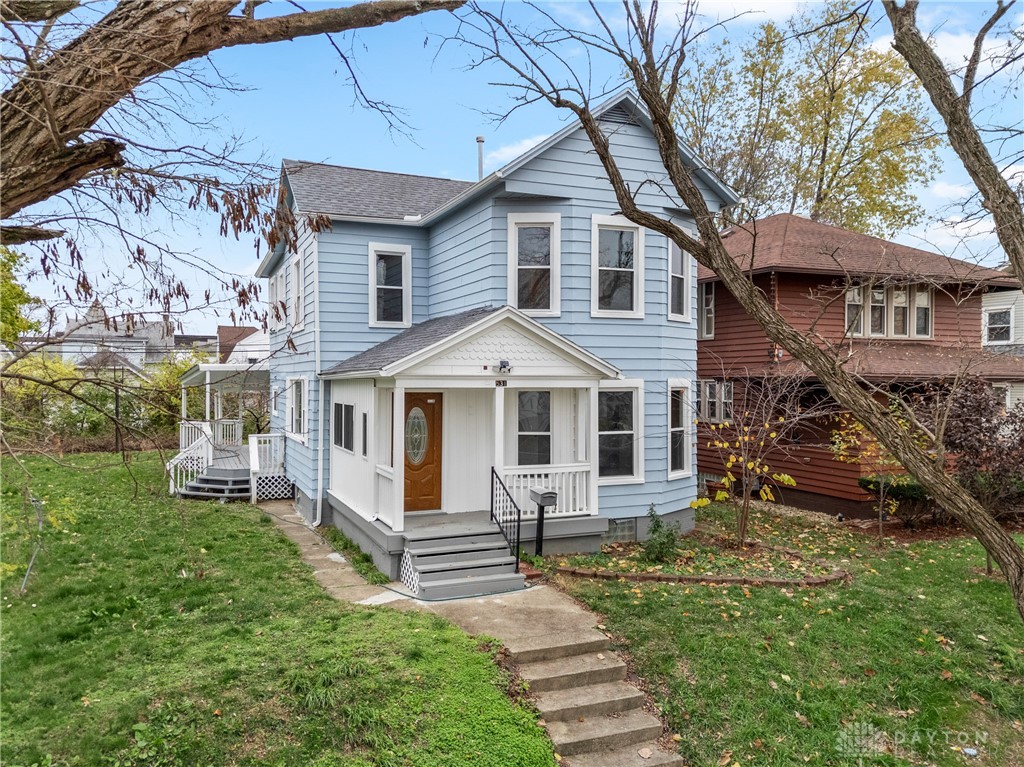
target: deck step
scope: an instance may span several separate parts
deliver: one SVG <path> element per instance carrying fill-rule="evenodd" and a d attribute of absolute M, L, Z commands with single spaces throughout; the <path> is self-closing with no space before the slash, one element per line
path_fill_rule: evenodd
<path fill-rule="evenodd" d="M 498 573 L 515 573 L 515 558 L 510 555 L 496 557 L 482 558 L 466 560 L 436 562 L 428 564 L 417 565 L 421 583 L 440 580 L 463 578 L 480 575 Z"/>
<path fill-rule="evenodd" d="M 685 767 L 686 763 L 680 755 L 674 752 L 662 751 L 656 743 L 652 741 L 609 750 L 602 750 L 576 755 L 571 760 L 572 767 Z M 650 756 L 642 757 L 639 752 L 644 748 L 649 749 Z"/>
<path fill-rule="evenodd" d="M 441 555 L 469 552 L 476 552 L 500 550 L 508 551 L 508 545 L 500 535 L 495 539 L 488 537 L 487 539 L 465 542 L 452 542 L 446 541 L 430 546 L 423 546 L 421 542 L 410 542 L 407 546 L 410 555 L 419 558 Z"/>
<path fill-rule="evenodd" d="M 644 702 L 644 697 L 640 690 L 623 681 L 612 682 L 545 692 L 538 695 L 536 705 L 543 718 L 548 721 L 577 721 L 581 718 L 589 718 L 641 708 Z"/>
<path fill-rule="evenodd" d="M 626 676 L 626 664 L 616 655 L 610 651 L 579 655 L 525 664 L 520 666 L 520 673 L 523 679 L 529 683 L 532 692 L 543 692 L 623 680 Z"/>
<path fill-rule="evenodd" d="M 655 740 L 661 735 L 662 727 L 660 720 L 640 709 L 630 711 L 569 722 L 557 721 L 547 723 L 547 732 L 555 746 L 556 752 L 568 756 L 608 749 L 615 749 Z"/>
<path fill-rule="evenodd" d="M 227 468 L 219 467 L 214 464 L 205 469 L 204 474 L 209 477 L 226 478 L 249 478 L 251 474 L 250 468 Z"/>
<path fill-rule="evenodd" d="M 182 490 L 180 496 L 184 498 L 194 498 L 233 500 L 245 500 L 250 497 L 250 493 L 240 494 L 235 494 L 227 495 L 222 493 L 199 491 Z"/>
<path fill-rule="evenodd" d="M 473 596 L 481 596 L 521 590 L 525 588 L 525 577 L 520 573 L 509 572 L 479 575 L 468 577 L 420 581 L 418 596 L 424 599 L 448 599 Z"/>

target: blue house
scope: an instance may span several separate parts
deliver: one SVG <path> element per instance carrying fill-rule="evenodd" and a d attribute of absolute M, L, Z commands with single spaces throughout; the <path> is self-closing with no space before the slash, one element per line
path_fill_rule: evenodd
<path fill-rule="evenodd" d="M 509 565 L 512 508 L 521 512 L 518 544 L 531 551 L 537 536 L 536 505 L 530 499 L 531 487 L 556 492 L 555 504 L 545 510 L 544 552 L 595 550 L 602 540 L 636 540 L 646 536 L 648 508 L 688 529 L 697 488 L 691 399 L 696 367 L 696 265 L 662 235 L 646 231 L 619 215 L 614 193 L 583 130 L 573 123 L 519 158 L 476 183 L 284 160 L 281 195 L 300 223 L 295 248 L 278 247 L 261 262 L 256 276 L 268 279 L 271 300 L 286 311 L 271 327 L 271 431 L 283 433 L 283 471 L 294 487 L 297 510 L 311 522 L 336 525 L 373 555 L 379 567 L 427 596 L 464 593 L 455 580 L 475 578 L 472 589 L 497 591 L 522 584 Z M 691 214 L 672 196 L 645 110 L 633 94 L 625 91 L 596 109 L 622 171 L 641 205 L 694 231 Z M 711 211 L 737 202 L 736 196 L 684 148 Z M 330 219 L 330 228 L 310 226 L 311 216 Z"/>

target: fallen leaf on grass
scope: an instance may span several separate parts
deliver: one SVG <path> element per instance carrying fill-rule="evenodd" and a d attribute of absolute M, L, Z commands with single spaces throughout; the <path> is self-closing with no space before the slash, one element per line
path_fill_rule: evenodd
<path fill-rule="evenodd" d="M 870 668 L 865 668 L 863 672 L 865 676 L 869 677 L 874 677 L 877 673 L 874 669 Z"/>
<path fill-rule="evenodd" d="M 801 725 L 805 727 L 810 727 L 810 723 L 807 717 L 799 712 L 794 712 L 795 716 Z"/>
<path fill-rule="evenodd" d="M 946 681 L 952 680 L 952 673 L 948 670 L 943 670 L 940 675 L 940 678 Z"/>
<path fill-rule="evenodd" d="M 970 698 L 974 701 L 982 705 L 987 705 L 988 701 L 977 693 L 972 691 Z"/>

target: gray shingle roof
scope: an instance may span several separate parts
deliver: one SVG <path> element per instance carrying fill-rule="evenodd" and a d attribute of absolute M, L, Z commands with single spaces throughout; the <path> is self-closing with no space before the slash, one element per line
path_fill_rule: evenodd
<path fill-rule="evenodd" d="M 334 375 L 360 372 L 375 373 L 388 366 L 452 336 L 498 310 L 498 308 L 487 306 L 429 320 L 410 327 L 397 335 L 323 371 L 323 375 Z"/>
<path fill-rule="evenodd" d="M 298 210 L 309 213 L 402 220 L 406 216 L 426 215 L 474 185 L 473 182 L 370 170 L 285 159 L 283 164 Z"/>

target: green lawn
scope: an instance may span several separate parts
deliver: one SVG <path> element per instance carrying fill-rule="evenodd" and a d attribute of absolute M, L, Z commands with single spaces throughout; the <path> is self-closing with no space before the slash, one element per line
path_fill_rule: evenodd
<path fill-rule="evenodd" d="M 1005 585 L 985 578 L 982 548 L 970 538 L 909 544 L 886 542 L 840 527 L 756 512 L 752 536 L 835 562 L 855 575 L 851 584 L 809 589 L 718 587 L 565 579 L 566 588 L 605 617 L 605 625 L 632 656 L 674 731 L 683 735 L 679 750 L 696 765 L 857 765 L 859 748 L 865 765 L 929 764 L 944 765 L 978 764 L 1005 767 L 1024 764 L 1024 630 Z M 716 505 L 698 511 L 698 521 L 711 530 L 723 529 L 732 512 Z M 978 749 L 977 757 L 965 756 L 958 746 Z"/>
<path fill-rule="evenodd" d="M 26 596 L 18 597 L 19 574 L 6 569 L 2 587 L 2 763 L 72 765 L 446 765 L 554 765 L 552 750 L 534 714 L 512 703 L 503 691 L 507 682 L 484 647 L 436 616 L 342 605 L 327 597 L 298 558 L 296 550 L 253 506 L 177 501 L 168 497 L 157 457 L 145 454 L 132 465 L 139 489 L 113 457 L 75 456 L 75 471 L 40 460 L 28 460 L 34 491 L 48 499 L 47 509 L 60 523 L 49 530 Z M 12 460 L 4 460 L 4 559 L 15 566 L 25 554 L 15 527 L 22 478 Z"/>

